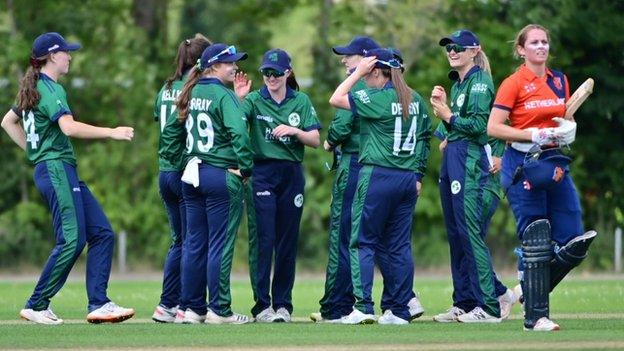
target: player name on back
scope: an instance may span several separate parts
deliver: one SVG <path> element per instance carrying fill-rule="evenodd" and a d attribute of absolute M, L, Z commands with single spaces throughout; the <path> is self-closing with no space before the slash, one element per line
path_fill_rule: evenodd
<path fill-rule="evenodd" d="M 393 102 L 391 105 L 392 113 L 394 115 L 401 115 L 402 113 L 402 106 L 401 104 L 397 102 Z M 419 112 L 419 103 L 417 102 L 411 102 L 409 106 L 409 110 L 408 110 L 410 115 L 417 115 Z"/>
<path fill-rule="evenodd" d="M 162 101 L 175 101 L 179 96 L 181 92 L 181 90 L 174 89 L 172 90 L 165 90 L 162 95 Z"/>
<path fill-rule="evenodd" d="M 192 98 L 189 103 L 189 108 L 190 110 L 203 111 L 207 111 L 209 107 L 212 102 L 212 100 L 200 98 Z"/>

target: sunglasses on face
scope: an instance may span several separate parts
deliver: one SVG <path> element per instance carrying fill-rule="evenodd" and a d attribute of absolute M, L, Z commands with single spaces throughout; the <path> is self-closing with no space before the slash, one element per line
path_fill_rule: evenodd
<path fill-rule="evenodd" d="M 226 55 L 233 55 L 237 53 L 235 46 L 229 46 L 222 51 L 212 57 L 208 60 L 208 63 L 211 63 L 219 59 L 221 56 Z"/>
<path fill-rule="evenodd" d="M 446 50 L 449 54 L 452 50 L 453 51 L 456 53 L 460 53 L 466 51 L 467 47 L 462 46 L 457 44 L 447 44 L 445 47 Z"/>
<path fill-rule="evenodd" d="M 272 69 L 264 69 L 260 70 L 261 74 L 266 77 L 273 77 L 278 78 L 284 76 L 286 72 L 282 72 Z"/>

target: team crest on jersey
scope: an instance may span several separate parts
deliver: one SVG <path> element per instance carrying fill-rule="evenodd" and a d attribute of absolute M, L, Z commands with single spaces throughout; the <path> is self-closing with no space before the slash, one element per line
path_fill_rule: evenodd
<path fill-rule="evenodd" d="M 302 207 L 303 203 L 303 195 L 301 194 L 297 194 L 294 199 L 294 205 L 298 208 Z"/>
<path fill-rule="evenodd" d="M 300 115 L 297 113 L 291 113 L 288 118 L 288 119 L 290 125 L 295 127 L 299 125 L 300 123 Z"/>
<path fill-rule="evenodd" d="M 464 103 L 465 99 L 465 93 L 464 95 L 463 93 L 459 95 L 456 101 L 456 103 L 458 107 L 462 107 Z"/>
<path fill-rule="evenodd" d="M 451 191 L 453 195 L 454 195 L 458 194 L 461 190 L 461 184 L 459 181 L 455 180 L 451 182 Z"/>
<path fill-rule="evenodd" d="M 553 80 L 553 82 L 555 86 L 558 90 L 562 90 L 563 89 L 563 85 L 560 77 L 554 77 Z"/>

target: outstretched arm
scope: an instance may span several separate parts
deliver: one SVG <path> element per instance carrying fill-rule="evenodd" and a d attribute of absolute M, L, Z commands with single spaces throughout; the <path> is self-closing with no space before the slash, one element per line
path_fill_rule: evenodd
<path fill-rule="evenodd" d="M 134 137 L 134 128 L 122 126 L 114 128 L 100 127 L 93 126 L 82 122 L 75 121 L 72 115 L 64 115 L 59 118 L 58 122 L 62 132 L 66 135 L 70 137 L 84 139 L 99 139 L 110 138 L 116 140 L 125 140 L 130 141 Z"/>

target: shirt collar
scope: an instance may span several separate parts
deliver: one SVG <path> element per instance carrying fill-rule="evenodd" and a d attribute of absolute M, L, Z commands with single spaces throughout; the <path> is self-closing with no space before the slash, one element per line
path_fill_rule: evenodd
<path fill-rule="evenodd" d="M 210 77 L 205 77 L 207 78 L 200 78 L 197 84 L 215 84 L 219 85 L 224 86 L 224 85 L 219 79 Z"/>
<path fill-rule="evenodd" d="M 527 64 L 522 64 L 519 69 L 519 71 L 523 78 L 524 78 L 529 81 L 532 81 L 539 78 L 535 74 L 535 73 L 530 70 L 526 65 Z M 549 77 L 553 77 L 553 75 L 552 71 L 548 68 L 546 68 L 546 76 Z"/>
<path fill-rule="evenodd" d="M 39 78 L 43 80 L 49 80 L 53 82 L 56 82 L 53 79 L 44 73 L 42 72 L 39 73 Z"/>
<path fill-rule="evenodd" d="M 259 92 L 262 97 L 266 99 L 269 99 L 276 103 L 271 96 L 266 85 L 264 85 L 260 88 Z M 286 86 L 286 92 L 285 97 L 281 104 L 282 104 L 287 100 L 290 98 L 294 97 L 295 93 L 295 90 L 291 89 L 290 87 Z"/>
<path fill-rule="evenodd" d="M 383 87 L 383 89 L 390 89 L 394 88 L 394 85 L 391 80 L 388 80 Z"/>

